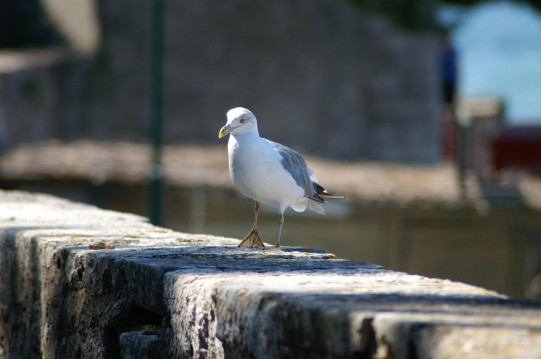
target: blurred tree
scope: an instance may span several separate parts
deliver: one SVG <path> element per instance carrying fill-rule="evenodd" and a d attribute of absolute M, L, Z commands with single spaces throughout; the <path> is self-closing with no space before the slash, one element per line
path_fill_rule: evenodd
<path fill-rule="evenodd" d="M 403 28 L 415 31 L 428 31 L 436 29 L 435 15 L 435 11 L 437 4 L 437 0 L 418 0 L 414 1 L 408 0 L 388 0 L 384 1 L 372 0 L 348 0 L 364 11 L 384 16 Z"/>
<path fill-rule="evenodd" d="M 61 38 L 49 23 L 43 11 L 39 0 L 0 0 L 0 48 L 17 48 L 35 46 L 43 46 L 61 42 Z"/>
<path fill-rule="evenodd" d="M 468 6 L 472 6 L 484 2 L 495 1 L 497 0 L 442 0 L 441 2 L 436 0 L 387 0 L 383 1 L 375 0 L 348 0 L 364 11 L 366 11 L 384 16 L 403 28 L 413 31 L 426 31 L 439 30 L 434 12 L 440 2 L 444 3 Z M 541 12 L 541 0 L 509 0 L 516 2 L 528 3 Z"/>
<path fill-rule="evenodd" d="M 450 4 L 463 5 L 469 6 L 484 2 L 489 2 L 486 0 L 445 0 L 442 2 Z M 541 11 L 541 1 L 539 0 L 510 0 L 513 2 L 518 2 L 527 3 L 529 4 L 539 11 Z"/>

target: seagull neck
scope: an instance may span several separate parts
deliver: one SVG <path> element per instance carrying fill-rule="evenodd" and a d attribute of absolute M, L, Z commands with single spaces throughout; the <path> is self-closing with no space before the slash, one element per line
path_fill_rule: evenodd
<path fill-rule="evenodd" d="M 234 136 L 239 142 L 244 140 L 248 140 L 254 138 L 258 138 L 260 137 L 258 131 L 256 130 L 254 131 L 239 133 L 235 134 Z"/>

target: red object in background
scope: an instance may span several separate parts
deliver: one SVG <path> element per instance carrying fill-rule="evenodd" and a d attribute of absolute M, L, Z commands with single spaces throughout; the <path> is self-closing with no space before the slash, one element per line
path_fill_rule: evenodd
<path fill-rule="evenodd" d="M 532 169 L 541 169 L 541 126 L 518 126 L 505 128 L 497 138 L 492 143 L 492 150 L 493 166 L 495 170 L 500 170 L 507 167 L 518 167 Z"/>
<path fill-rule="evenodd" d="M 457 154 L 457 143 L 456 145 L 457 137 L 457 125 L 455 120 L 451 111 L 445 111 L 442 123 L 442 130 L 443 134 L 442 143 L 442 153 L 444 161 L 455 161 Z"/>

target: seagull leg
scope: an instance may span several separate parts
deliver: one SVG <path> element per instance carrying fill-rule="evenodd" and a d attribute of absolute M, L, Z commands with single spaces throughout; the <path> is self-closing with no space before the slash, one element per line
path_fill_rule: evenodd
<path fill-rule="evenodd" d="M 278 249 L 280 246 L 281 234 L 284 221 L 284 212 L 280 212 L 280 218 L 278 222 L 279 227 L 278 230 L 278 239 L 276 244 L 275 245 Z"/>
<path fill-rule="evenodd" d="M 255 213 L 254 224 L 252 229 L 238 246 L 239 247 L 253 247 L 264 248 L 265 246 L 259 235 L 257 231 L 257 223 L 258 215 L 260 208 L 260 203 L 256 201 L 255 202 Z"/>

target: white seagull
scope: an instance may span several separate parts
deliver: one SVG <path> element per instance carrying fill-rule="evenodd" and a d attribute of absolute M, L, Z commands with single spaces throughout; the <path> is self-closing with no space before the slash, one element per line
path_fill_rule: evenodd
<path fill-rule="evenodd" d="M 280 214 L 277 243 L 276 247 L 280 246 L 281 233 L 284 220 L 284 212 L 289 207 L 298 212 L 304 211 L 308 208 L 319 214 L 325 214 L 320 203 L 326 203 L 325 198 L 344 198 L 332 195 L 319 185 L 312 170 L 308 168 L 304 159 L 299 153 L 285 146 L 260 137 L 255 116 L 247 109 L 239 107 L 227 111 L 227 123 L 219 131 L 219 139 L 230 133 L 228 144 L 229 169 L 232 180 L 236 188 L 242 193 L 255 201 L 255 216 L 253 228 L 238 247 L 265 247 L 257 231 L 257 219 L 261 203 L 273 203 L 278 205 Z"/>

